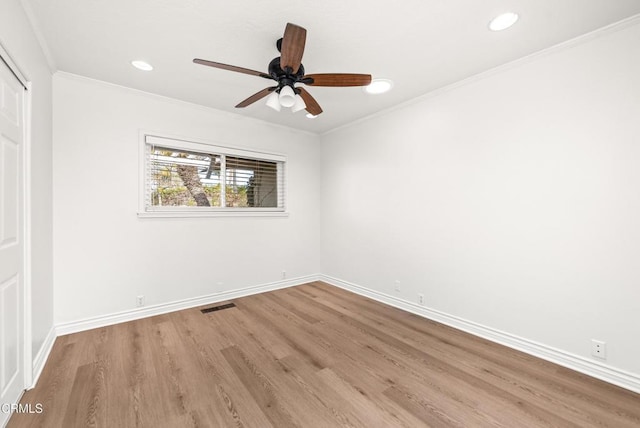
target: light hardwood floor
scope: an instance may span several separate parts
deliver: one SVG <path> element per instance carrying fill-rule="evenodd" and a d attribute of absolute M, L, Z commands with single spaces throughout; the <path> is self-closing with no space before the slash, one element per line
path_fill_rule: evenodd
<path fill-rule="evenodd" d="M 15 414 L 8 427 L 309 427 L 481 427 L 485 426 L 522 427 L 640 427 L 640 396 L 581 374 L 325 284 L 318 282 L 234 300 L 237 307 L 204 314 L 196 308 L 65 336 L 58 338 L 37 387 L 25 394 L 21 403 L 43 403 L 43 414 Z"/>

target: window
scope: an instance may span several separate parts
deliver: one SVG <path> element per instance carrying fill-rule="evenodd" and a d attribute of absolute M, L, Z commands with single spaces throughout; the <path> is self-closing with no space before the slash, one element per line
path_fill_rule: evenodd
<path fill-rule="evenodd" d="M 283 215 L 285 210 L 284 191 L 284 156 L 210 145 L 202 142 L 192 142 L 144 134 L 142 145 L 144 164 L 142 168 L 141 187 L 141 207 L 139 215 L 164 217 L 232 215 Z"/>

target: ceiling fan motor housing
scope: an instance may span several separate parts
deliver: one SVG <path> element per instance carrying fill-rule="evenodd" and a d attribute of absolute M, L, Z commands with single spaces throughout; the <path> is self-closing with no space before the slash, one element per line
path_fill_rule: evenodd
<path fill-rule="evenodd" d="M 268 68 L 268 72 L 271 77 L 278 82 L 278 92 L 286 85 L 294 87 L 294 83 L 301 82 L 305 74 L 304 67 L 301 63 L 298 70 L 295 74 L 289 73 L 281 68 L 280 63 L 280 57 L 275 57 L 269 64 Z"/>

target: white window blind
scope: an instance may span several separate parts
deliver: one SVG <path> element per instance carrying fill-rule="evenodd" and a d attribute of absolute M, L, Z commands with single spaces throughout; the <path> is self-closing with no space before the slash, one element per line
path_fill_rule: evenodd
<path fill-rule="evenodd" d="M 223 212 L 285 212 L 285 183 L 284 170 L 285 160 L 284 156 L 225 147 L 147 135 L 144 139 L 144 187 L 143 196 L 144 202 L 143 213 L 198 213 L 202 215 L 209 212 L 213 214 Z"/>

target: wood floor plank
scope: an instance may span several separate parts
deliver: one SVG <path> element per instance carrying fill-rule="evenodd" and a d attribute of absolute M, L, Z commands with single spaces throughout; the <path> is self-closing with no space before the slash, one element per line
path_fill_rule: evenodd
<path fill-rule="evenodd" d="M 366 427 L 401 427 L 414 428 L 422 426 L 426 426 L 425 422 L 411 415 L 395 408 L 392 403 L 386 402 L 382 394 L 374 393 L 364 386 L 353 385 L 330 368 L 326 368 L 317 372 L 318 379 L 330 388 L 335 397 L 349 404 L 356 416 L 363 421 Z M 362 379 L 358 379 L 358 384 L 362 385 Z"/>
<path fill-rule="evenodd" d="M 449 413 L 438 405 L 423 397 L 419 397 L 412 393 L 403 391 L 399 388 L 394 386 L 387 389 L 383 394 L 404 408 L 431 427 L 437 428 L 454 427 L 463 427 L 466 425 L 455 418 L 455 414 Z"/>
<path fill-rule="evenodd" d="M 354 412 L 348 400 L 343 400 L 329 387 L 325 384 L 319 381 L 317 376 L 318 370 L 307 362 L 294 355 L 278 360 L 278 362 L 291 378 L 295 381 L 306 396 L 313 397 L 316 409 L 315 413 L 318 415 L 312 422 L 322 421 L 324 425 L 331 427 L 341 426 L 342 427 L 357 427 L 366 428 L 372 425 L 363 422 L 361 415 Z"/>
<path fill-rule="evenodd" d="M 99 407 L 102 403 L 102 399 L 104 394 L 105 376 L 105 365 L 103 360 L 99 362 L 91 363 L 78 367 L 69 399 L 69 403 L 66 410 L 62 425 L 70 427 L 79 426 L 93 427 L 106 425 L 106 416 L 105 412 L 100 412 Z"/>
<path fill-rule="evenodd" d="M 43 414 L 13 414 L 7 427 L 299 427 L 552 427 L 640 427 L 640 395 L 483 339 L 320 282 L 314 283 L 232 300 L 236 307 L 204 314 L 196 308 L 58 337 L 36 388 L 24 394 L 21 404 L 43 404 Z"/>
<path fill-rule="evenodd" d="M 244 355 L 238 347 L 233 346 L 223 349 L 221 352 L 240 379 L 251 393 L 259 406 L 275 427 L 287 426 L 296 427 L 301 426 L 294 421 L 282 402 L 274 393 L 272 384 L 260 371 L 256 365 Z"/>

